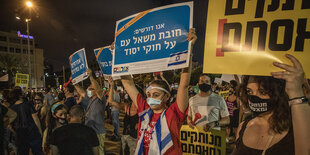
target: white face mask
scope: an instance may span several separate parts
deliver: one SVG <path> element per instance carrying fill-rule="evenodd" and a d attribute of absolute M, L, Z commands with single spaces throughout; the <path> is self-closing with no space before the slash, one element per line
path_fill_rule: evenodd
<path fill-rule="evenodd" d="M 150 106 L 160 105 L 162 101 L 162 100 L 151 98 L 147 98 L 147 102 L 149 105 Z"/>
<path fill-rule="evenodd" d="M 92 96 L 92 92 L 89 90 L 87 90 L 87 95 L 90 99 Z"/>

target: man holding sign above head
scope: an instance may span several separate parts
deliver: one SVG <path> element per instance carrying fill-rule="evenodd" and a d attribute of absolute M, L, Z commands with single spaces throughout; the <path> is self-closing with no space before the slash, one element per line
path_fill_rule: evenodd
<path fill-rule="evenodd" d="M 120 104 L 121 102 L 120 95 L 117 91 L 116 89 L 117 87 L 114 83 L 111 78 L 108 79 L 109 85 L 109 90 L 108 105 L 112 106 L 111 107 L 111 118 L 114 129 L 114 136 L 112 138 L 113 141 L 119 141 L 121 140 L 119 128 L 120 128 L 119 116 L 120 110 Z"/>
<path fill-rule="evenodd" d="M 162 80 L 156 80 L 151 82 L 149 87 L 146 90 L 147 98 L 144 98 L 139 92 L 135 86 L 133 79 L 129 76 L 122 76 L 122 83 L 125 89 L 128 93 L 133 102 L 138 108 L 139 117 L 138 136 L 137 138 L 138 140 L 137 146 L 135 154 L 141 155 L 144 154 L 182 154 L 181 144 L 179 135 L 180 129 L 186 117 L 188 105 L 188 88 L 190 79 L 191 65 L 191 59 L 188 68 L 182 69 L 178 90 L 177 98 L 175 102 L 168 107 L 168 103 L 170 96 L 170 89 L 169 84 Z M 188 41 L 191 41 L 191 50 L 197 38 L 194 29 L 191 29 L 189 34 L 187 36 Z"/>
<path fill-rule="evenodd" d="M 189 110 L 187 120 L 188 125 L 192 128 L 197 125 L 197 126 L 204 127 L 205 131 L 209 131 L 209 129 L 216 129 L 220 130 L 222 125 L 223 126 L 228 125 L 230 120 L 229 117 L 229 113 L 226 104 L 225 100 L 220 96 L 212 92 L 211 88 L 211 84 L 212 82 L 210 76 L 207 75 L 209 74 L 202 74 L 199 78 L 199 93 L 189 99 Z"/>
<path fill-rule="evenodd" d="M 95 130 L 96 133 L 100 144 L 99 147 L 99 154 L 102 155 L 104 154 L 104 147 L 105 133 L 106 133 L 104 124 L 105 112 L 106 103 L 106 99 L 101 88 L 98 83 L 94 78 L 90 69 L 87 69 L 87 74 L 91 82 L 91 84 L 87 89 L 86 91 L 76 83 L 74 86 L 78 93 L 82 96 L 82 100 L 81 104 L 84 104 L 83 107 L 87 107 L 85 111 L 85 124 Z"/>

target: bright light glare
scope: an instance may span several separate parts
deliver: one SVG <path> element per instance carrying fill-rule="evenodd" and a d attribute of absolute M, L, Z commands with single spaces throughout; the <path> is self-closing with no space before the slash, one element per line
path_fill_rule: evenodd
<path fill-rule="evenodd" d="M 32 7 L 33 5 L 31 1 L 27 1 L 26 4 L 28 7 Z"/>

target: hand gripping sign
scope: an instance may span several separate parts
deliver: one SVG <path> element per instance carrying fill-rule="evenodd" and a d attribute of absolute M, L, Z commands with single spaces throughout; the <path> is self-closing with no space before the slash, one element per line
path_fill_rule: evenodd
<path fill-rule="evenodd" d="M 176 69 L 187 67 L 190 55 L 188 51 L 190 47 L 186 36 L 192 26 L 193 2 L 189 2 L 185 3 L 181 3 L 152 9 L 133 15 L 118 21 L 116 25 L 115 42 L 115 53 L 113 57 L 112 76 L 123 75 L 136 74 Z"/>
<path fill-rule="evenodd" d="M 276 0 L 269 1 L 233 0 L 219 0 L 215 1 L 209 1 L 205 43 L 204 62 L 203 73 L 210 73 L 231 74 L 248 75 L 271 75 L 269 73 L 282 70 L 272 65 L 274 61 L 282 63 L 292 64 L 285 56 L 285 54 L 290 54 L 296 57 L 301 63 L 308 79 L 310 76 L 310 61 L 308 60 L 310 56 L 310 13 L 309 0 L 282 1 Z"/>
<path fill-rule="evenodd" d="M 73 84 L 80 83 L 78 82 L 82 81 L 88 77 L 87 73 L 86 71 L 88 67 L 87 62 L 85 51 L 84 47 L 83 49 L 81 49 L 72 54 L 69 58 L 70 65 L 71 69 L 72 81 Z"/>

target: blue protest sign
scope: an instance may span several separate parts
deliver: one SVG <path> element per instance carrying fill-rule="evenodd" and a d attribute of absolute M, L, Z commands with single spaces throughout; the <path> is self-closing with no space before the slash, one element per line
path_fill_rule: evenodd
<path fill-rule="evenodd" d="M 104 75 L 111 75 L 112 69 L 112 58 L 111 49 L 110 51 L 109 46 L 104 47 L 95 49 L 94 48 L 94 52 L 98 63 L 101 70 Z"/>
<path fill-rule="evenodd" d="M 86 56 L 85 54 L 85 50 L 84 48 L 77 51 L 70 56 L 69 59 L 71 70 L 72 79 L 72 83 L 75 84 L 81 81 L 82 81 L 88 77 L 87 73 L 86 71 L 88 67 L 87 62 Z"/>
<path fill-rule="evenodd" d="M 183 68 L 188 66 L 189 55 L 189 43 L 186 36 L 192 26 L 193 2 L 185 2 L 187 3 L 182 3 L 165 6 L 148 10 L 128 17 L 119 21 L 117 21 L 115 37 L 115 53 L 113 56 L 113 67 L 112 74 L 113 76 L 120 75 L 124 75 L 154 72 Z"/>

